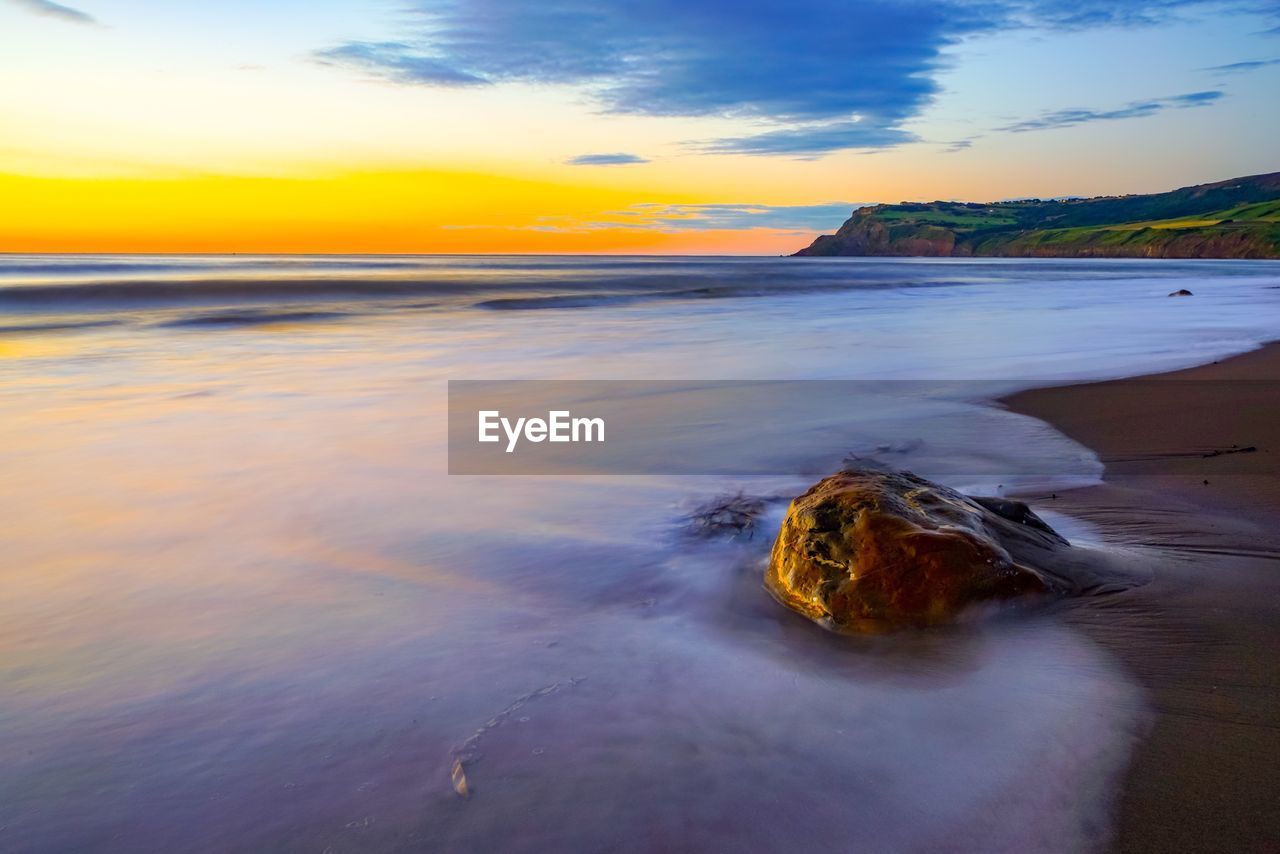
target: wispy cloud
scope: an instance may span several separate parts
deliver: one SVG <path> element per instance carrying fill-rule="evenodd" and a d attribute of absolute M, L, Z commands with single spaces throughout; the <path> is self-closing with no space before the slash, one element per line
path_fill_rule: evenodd
<path fill-rule="evenodd" d="M 579 155 L 565 161 L 566 165 L 585 166 L 603 166 L 641 164 L 650 162 L 647 159 L 631 153 L 596 153 Z"/>
<path fill-rule="evenodd" d="M 316 52 L 312 57 L 320 64 L 349 67 L 364 70 L 397 83 L 451 86 L 487 85 L 490 81 L 483 78 L 460 70 L 439 59 L 422 55 L 414 46 L 401 42 L 350 42 L 339 46 Z"/>
<path fill-rule="evenodd" d="M 853 210 L 864 205 L 857 203 L 836 202 L 810 205 L 720 204 L 637 204 L 623 210 L 609 212 L 597 220 L 582 220 L 570 217 L 554 216 L 541 217 L 533 223 L 514 228 L 521 231 L 582 234 L 604 231 L 618 231 L 674 233 L 694 231 L 738 231 L 762 229 L 801 233 L 830 230 L 846 219 Z M 458 224 L 445 227 L 451 229 L 495 229 L 495 226 Z"/>
<path fill-rule="evenodd" d="M 802 158 L 811 158 L 841 150 L 861 149 L 880 150 L 915 141 L 917 137 L 913 133 L 871 122 L 854 121 L 823 124 L 807 124 L 733 138 L 725 138 L 691 144 L 696 148 L 705 152 L 763 155 L 785 155 Z"/>
<path fill-rule="evenodd" d="M 568 234 L 579 234 L 609 231 L 654 232 L 673 234 L 682 232 L 771 230 L 804 234 L 832 230 L 851 215 L 852 211 L 865 205 L 860 203 L 835 202 L 811 205 L 721 204 L 637 204 L 623 210 L 606 213 L 597 220 L 584 220 L 562 216 L 545 216 L 528 225 L 512 227 L 475 224 L 456 224 L 443 227 L 452 230 L 508 230 Z"/>
<path fill-rule="evenodd" d="M 36 14 L 69 22 L 96 26 L 100 25 L 96 18 L 78 9 L 47 0 L 9 0 L 10 3 Z"/>
<path fill-rule="evenodd" d="M 864 205 L 857 203 L 836 202 L 810 205 L 714 204 L 684 205 L 637 205 L 614 214 L 618 220 L 593 224 L 599 227 L 610 228 L 626 227 L 665 231 L 771 229 L 805 232 L 833 228 L 849 216 L 854 209 Z"/>
<path fill-rule="evenodd" d="M 975 141 L 981 138 L 980 136 L 975 136 L 954 141 L 949 143 L 942 149 L 942 153 L 958 153 L 970 149 Z"/>
<path fill-rule="evenodd" d="M 1075 30 L 1099 27 L 1129 27 L 1154 25 L 1168 21 L 1187 9 L 1211 5 L 1204 0 L 1034 0 L 1018 5 L 1023 13 L 1035 23 L 1070 30 Z"/>
<path fill-rule="evenodd" d="M 1272 66 L 1280 65 L 1280 58 L 1275 59 L 1243 61 L 1206 68 L 1205 71 L 1227 74 L 1233 74 L 1249 72 Z"/>
<path fill-rule="evenodd" d="M 1221 99 L 1225 94 L 1219 90 L 1211 90 L 1134 102 L 1119 108 L 1104 110 L 1076 108 L 1048 112 L 1036 118 L 1015 123 L 998 129 L 1016 133 L 1069 127 L 1093 122 L 1129 119 L 1146 117 L 1170 109 L 1182 109 L 1207 106 Z"/>
<path fill-rule="evenodd" d="M 610 112 L 656 116 L 719 117 L 752 120 L 761 131 L 694 144 L 703 152 L 814 157 L 841 150 L 875 150 L 920 141 L 905 125 L 922 114 L 941 91 L 936 79 L 947 64 L 948 50 L 970 35 L 1024 27 L 1067 29 L 1147 25 L 1195 8 L 1208 8 L 1207 0 L 1016 0 L 734 0 L 654 0 L 607 4 L 594 0 L 405 0 L 408 24 L 395 42 L 347 42 L 314 54 L 320 62 L 352 68 L 403 84 L 449 86 L 513 82 L 570 86 L 579 90 Z"/>

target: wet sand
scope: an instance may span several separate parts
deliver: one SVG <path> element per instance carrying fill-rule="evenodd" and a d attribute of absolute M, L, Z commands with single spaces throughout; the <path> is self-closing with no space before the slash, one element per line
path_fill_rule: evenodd
<path fill-rule="evenodd" d="M 1067 619 L 1112 652 L 1146 688 L 1153 711 L 1146 734 L 1136 746 L 1117 809 L 1114 848 L 1127 852 L 1216 851 L 1280 852 L 1280 475 L 1280 344 L 1190 370 L 1137 379 L 1037 389 L 1004 400 L 1009 408 L 1041 419 L 1098 453 L 1107 467 L 1104 485 L 1032 499 L 1092 523 L 1109 544 L 1132 551 L 1135 562 L 1155 561 L 1152 582 L 1119 594 L 1081 602 L 1070 609 Z"/>

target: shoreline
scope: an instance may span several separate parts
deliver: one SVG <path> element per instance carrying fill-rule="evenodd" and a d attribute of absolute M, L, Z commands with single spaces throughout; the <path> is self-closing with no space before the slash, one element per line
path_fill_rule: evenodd
<path fill-rule="evenodd" d="M 1115 807 L 1112 849 L 1125 852 L 1166 852 L 1174 850 L 1273 851 L 1280 837 L 1280 810 L 1275 809 L 1275 793 L 1280 790 L 1280 546 L 1280 420 L 1272 389 L 1280 389 L 1280 342 L 1196 368 L 1133 378 L 1020 391 L 996 402 L 1012 411 L 1036 418 L 1094 451 L 1106 466 L 1103 484 L 1063 492 L 1043 504 L 1092 524 L 1112 547 L 1140 549 L 1156 569 L 1150 584 L 1076 604 L 1066 610 L 1066 620 L 1117 657 L 1147 692 L 1153 712 L 1147 733 L 1135 744 Z"/>

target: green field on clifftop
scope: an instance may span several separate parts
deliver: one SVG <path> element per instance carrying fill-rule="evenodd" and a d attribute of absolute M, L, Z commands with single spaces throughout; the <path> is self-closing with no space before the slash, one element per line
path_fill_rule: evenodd
<path fill-rule="evenodd" d="M 980 204 L 944 201 L 882 205 L 858 209 L 836 234 L 821 236 L 797 255 L 911 255 L 1097 257 L 1177 257 L 1280 258 L 1280 172 L 1149 195 L 1052 200 L 1033 199 Z"/>

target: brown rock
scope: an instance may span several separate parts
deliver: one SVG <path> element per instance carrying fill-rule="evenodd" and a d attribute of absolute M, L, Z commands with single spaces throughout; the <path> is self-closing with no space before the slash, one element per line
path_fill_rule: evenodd
<path fill-rule="evenodd" d="M 927 626 L 951 622 L 974 607 L 1032 595 L 1064 593 L 1068 586 L 1050 572 L 1029 565 L 1030 561 L 1045 562 L 1070 545 L 1021 502 L 993 498 L 973 499 L 909 473 L 851 470 L 826 478 L 792 502 L 774 546 L 765 585 L 781 603 L 835 631 L 874 632 L 909 626 Z"/>

